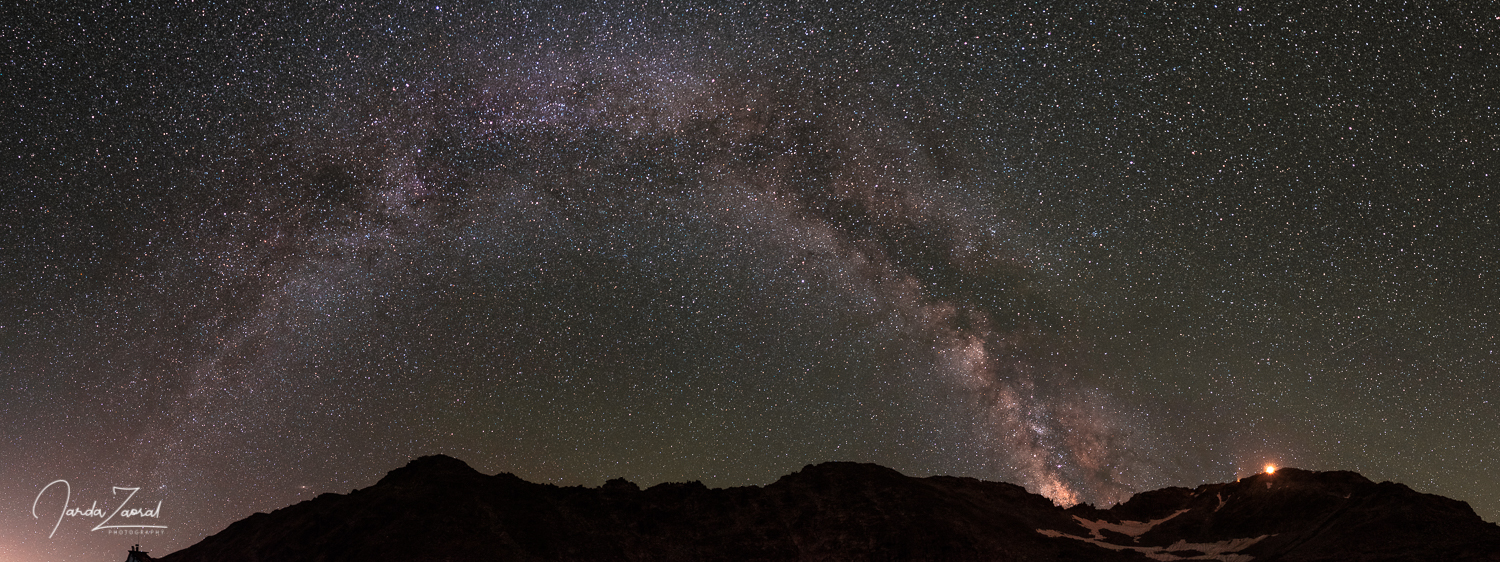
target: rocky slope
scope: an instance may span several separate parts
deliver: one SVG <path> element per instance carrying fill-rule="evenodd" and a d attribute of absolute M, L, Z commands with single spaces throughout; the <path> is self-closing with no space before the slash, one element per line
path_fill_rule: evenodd
<path fill-rule="evenodd" d="M 1015 485 L 951 477 L 910 478 L 876 464 L 832 463 L 810 466 L 764 487 L 709 489 L 696 482 L 661 484 L 645 490 L 619 479 L 597 488 L 565 487 L 530 483 L 507 473 L 487 477 L 452 457 L 423 457 L 386 475 L 377 485 L 345 495 L 328 494 L 267 514 L 256 514 L 162 560 L 173 562 L 401 560 L 412 561 L 523 560 L 1195 560 L 1500 560 L 1500 527 L 1480 520 L 1464 502 L 1415 492 L 1400 484 L 1374 483 L 1352 472 L 1312 472 L 1289 469 L 1229 483 L 1148 491 L 1106 511 L 1083 505 L 1065 510 Z"/>

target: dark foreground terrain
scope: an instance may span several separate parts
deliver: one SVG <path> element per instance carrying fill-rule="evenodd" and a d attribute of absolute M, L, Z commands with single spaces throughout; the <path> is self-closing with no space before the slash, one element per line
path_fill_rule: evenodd
<path fill-rule="evenodd" d="M 832 463 L 810 466 L 764 487 L 709 489 L 698 483 L 667 483 L 644 490 L 625 480 L 613 480 L 598 488 L 564 487 L 530 483 L 510 474 L 487 476 L 450 457 L 430 455 L 391 472 L 374 486 L 345 495 L 327 494 L 268 514 L 257 513 L 196 544 L 162 558 L 170 562 L 300 561 L 669 560 L 1217 560 L 1237 561 L 1466 560 L 1500 561 L 1500 528 L 1479 518 L 1465 502 L 1415 492 L 1402 484 L 1372 482 L 1355 473 L 1286 469 L 1229 483 L 1144 492 L 1106 511 L 1085 505 L 1064 509 L 1016 485 L 952 477 L 913 478 L 874 464 Z"/>

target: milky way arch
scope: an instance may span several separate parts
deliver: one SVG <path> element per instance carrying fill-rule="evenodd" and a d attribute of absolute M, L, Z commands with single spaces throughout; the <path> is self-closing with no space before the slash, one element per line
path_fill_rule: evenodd
<path fill-rule="evenodd" d="M 1087 346 L 1074 331 L 1064 267 L 1004 202 L 1025 183 L 998 171 L 990 123 L 964 120 L 983 99 L 954 86 L 984 79 L 946 76 L 937 89 L 895 51 L 857 50 L 848 33 L 808 24 L 770 39 L 742 43 L 734 36 L 600 35 L 583 26 L 550 34 L 443 40 L 330 70 L 295 104 L 237 122 L 197 178 L 219 195 L 189 204 L 171 285 L 215 287 L 163 306 L 190 319 L 194 332 L 174 345 L 176 388 L 163 421 L 141 435 L 141 449 L 190 458 L 226 448 L 252 453 L 274 439 L 300 439 L 352 458 L 393 447 L 415 453 L 432 442 L 501 459 L 504 465 L 554 475 L 567 463 L 666 464 L 678 470 L 635 468 L 667 479 L 695 471 L 734 474 L 735 447 L 790 457 L 851 455 L 922 470 L 975 473 L 1019 481 L 1061 503 L 1118 501 L 1150 474 L 1139 419 L 1091 382 Z"/>

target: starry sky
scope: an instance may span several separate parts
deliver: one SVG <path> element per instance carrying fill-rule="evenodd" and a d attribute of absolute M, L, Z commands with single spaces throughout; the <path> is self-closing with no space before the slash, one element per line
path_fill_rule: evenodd
<path fill-rule="evenodd" d="M 1500 168 L 1500 6 L 1340 2 L 1306 9 L 1194 2 L 956 2 L 894 11 L 862 4 L 356 2 L 189 2 L 32 3 L 0 9 L 0 288 L 0 560 L 102 561 L 137 543 L 157 555 L 183 548 L 249 514 L 366 486 L 416 456 L 444 452 L 483 471 L 566 485 L 700 480 L 711 486 L 765 484 L 806 464 L 840 459 L 881 463 L 912 475 L 951 474 L 1014 482 L 1061 503 L 1114 504 L 1141 490 L 1233 480 L 1266 464 L 1350 471 L 1466 501 L 1488 521 L 1500 520 L 1500 290 Z M 163 509 L 150 536 L 91 529 L 100 517 L 58 517 L 64 506 L 114 508 L 126 497 L 112 486 L 139 488 L 131 506 Z"/>

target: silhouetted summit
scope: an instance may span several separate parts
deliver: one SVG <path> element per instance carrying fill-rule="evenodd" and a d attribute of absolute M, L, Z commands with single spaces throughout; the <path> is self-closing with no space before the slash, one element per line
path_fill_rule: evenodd
<path fill-rule="evenodd" d="M 1237 551 L 1254 559 L 1297 560 L 1500 560 L 1500 528 L 1479 518 L 1466 503 L 1439 496 L 1419 493 L 1403 485 L 1389 482 L 1375 483 L 1352 471 L 1317 472 L 1288 468 L 1269 474 L 1257 474 L 1232 483 L 1210 484 L 1193 489 L 1169 488 L 1138 494 L 1125 503 L 1105 511 L 1077 505 L 1067 511 L 1080 519 L 1112 523 L 1123 521 L 1157 521 L 1151 528 L 1130 536 L 1131 547 L 1169 547 L 1176 543 L 1217 543 L 1252 538 L 1257 541 Z"/>
<path fill-rule="evenodd" d="M 411 461 L 405 466 L 391 471 L 377 483 L 377 486 L 401 485 L 408 483 L 430 483 L 438 481 L 452 481 L 469 478 L 485 478 L 484 475 L 475 470 L 463 461 L 444 455 L 432 455 L 420 457 Z"/>
<path fill-rule="evenodd" d="M 510 474 L 483 475 L 459 460 L 439 455 L 420 458 L 390 473 L 374 486 L 344 495 L 328 494 L 267 514 L 255 514 L 190 547 L 162 558 L 168 562 L 297 560 L 350 561 L 371 559 L 442 560 L 1226 560 L 1238 561 L 1429 560 L 1500 561 L 1500 527 L 1483 521 L 1463 502 L 1416 492 L 1400 484 L 1372 482 L 1353 472 L 1313 472 L 1289 468 L 1228 483 L 1144 492 L 1109 510 L 1085 505 L 1064 509 L 1013 484 L 943 476 L 911 478 L 879 465 L 839 462 L 810 465 L 767 486 L 710 489 L 697 482 L 660 484 L 643 490 L 622 478 L 593 489 L 530 483 Z"/>

